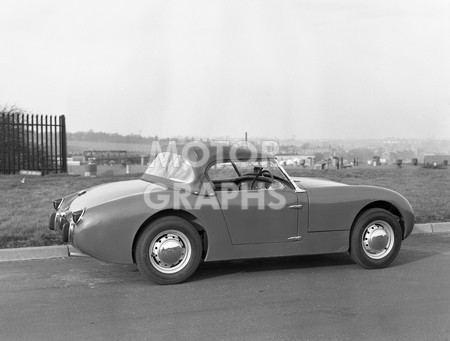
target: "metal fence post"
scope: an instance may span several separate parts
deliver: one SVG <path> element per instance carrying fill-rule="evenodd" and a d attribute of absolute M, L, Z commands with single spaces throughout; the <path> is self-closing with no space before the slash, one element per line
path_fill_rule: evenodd
<path fill-rule="evenodd" d="M 6 172 L 6 128 L 5 130 L 6 124 L 5 119 L 5 115 L 6 114 L 2 113 L 1 124 L 1 135 L 2 137 L 1 146 L 2 156 L 1 171 L 4 175 Z"/>
<path fill-rule="evenodd" d="M 60 118 L 61 128 L 61 146 L 62 164 L 61 171 L 64 173 L 68 172 L 67 171 L 67 150 L 66 133 L 65 116 L 61 114 Z"/>

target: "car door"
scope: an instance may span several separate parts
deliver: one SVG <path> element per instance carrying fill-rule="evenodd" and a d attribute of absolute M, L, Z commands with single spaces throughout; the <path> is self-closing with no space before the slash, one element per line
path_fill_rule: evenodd
<path fill-rule="evenodd" d="M 298 214 L 297 204 L 298 204 L 296 192 L 287 190 L 279 190 L 265 189 L 263 190 L 239 190 L 223 192 L 216 192 L 217 197 L 222 208 L 222 211 L 227 224 L 231 239 L 233 244 L 245 244 L 268 243 L 284 242 L 295 241 L 295 238 L 298 234 L 297 224 Z"/>
<path fill-rule="evenodd" d="M 216 189 L 215 194 L 220 204 L 228 229 L 233 245 L 248 244 L 290 242 L 295 241 L 298 234 L 298 216 L 299 210 L 297 194 L 294 190 L 286 187 L 275 189 L 245 189 L 239 188 L 236 184 L 228 182 L 234 175 L 232 174 L 236 168 L 236 162 L 233 166 L 223 163 L 218 167 L 220 171 L 209 175 L 210 179 L 216 179 Z"/>

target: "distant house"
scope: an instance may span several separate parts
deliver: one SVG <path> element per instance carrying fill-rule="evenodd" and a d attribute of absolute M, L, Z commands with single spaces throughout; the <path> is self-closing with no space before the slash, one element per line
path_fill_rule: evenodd
<path fill-rule="evenodd" d="M 448 166 L 448 164 L 450 159 L 450 155 L 438 154 L 425 154 L 424 157 L 424 164 L 433 165 L 443 165 Z"/>

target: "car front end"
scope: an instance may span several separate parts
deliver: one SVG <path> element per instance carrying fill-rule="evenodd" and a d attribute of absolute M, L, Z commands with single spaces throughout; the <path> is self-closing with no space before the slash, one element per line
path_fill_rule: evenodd
<path fill-rule="evenodd" d="M 53 201 L 55 212 L 50 216 L 49 228 L 60 233 L 63 242 L 71 245 L 82 253 L 106 262 L 128 264 L 133 262 L 132 253 L 133 241 L 138 230 L 150 216 L 158 211 L 148 206 L 146 199 L 148 195 L 156 195 L 166 190 L 164 186 L 140 180 L 130 180 L 110 183 L 90 188 Z"/>
<path fill-rule="evenodd" d="M 80 223 L 85 213 L 85 209 L 81 209 L 74 211 L 72 211 L 70 206 L 73 201 L 78 197 L 86 193 L 84 189 L 83 191 L 70 195 L 66 197 L 57 199 L 53 201 L 53 206 L 56 212 L 52 213 L 50 217 L 49 225 L 49 229 L 59 232 L 61 234 L 63 242 L 66 243 L 73 244 L 73 238 L 75 226 Z"/>

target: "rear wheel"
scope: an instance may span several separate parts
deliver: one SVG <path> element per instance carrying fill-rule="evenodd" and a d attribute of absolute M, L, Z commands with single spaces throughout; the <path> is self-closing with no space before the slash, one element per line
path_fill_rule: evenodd
<path fill-rule="evenodd" d="M 402 232 L 401 227 L 395 216 L 386 210 L 376 208 L 365 211 L 358 219 L 352 231 L 350 241 L 350 247 L 352 259 L 361 266 L 367 268 L 383 268 L 389 265 L 395 259 L 399 252 L 402 240 Z"/>
<path fill-rule="evenodd" d="M 195 272 L 201 260 L 201 255 L 202 245 L 199 233 L 189 222 L 179 217 L 174 216 L 159 218 L 153 222 L 142 231 L 138 238 L 135 251 L 135 257 L 137 266 L 140 272 L 156 283 L 161 284 L 175 284 L 180 283 L 186 280 Z"/>

